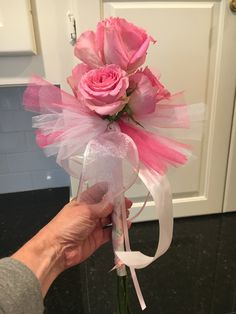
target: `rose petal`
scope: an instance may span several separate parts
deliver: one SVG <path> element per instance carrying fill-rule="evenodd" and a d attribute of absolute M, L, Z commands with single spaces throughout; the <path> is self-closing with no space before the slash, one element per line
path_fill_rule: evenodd
<path fill-rule="evenodd" d="M 82 76 L 91 69 L 90 68 L 87 64 L 82 63 L 75 66 L 72 71 L 72 75 L 67 78 L 67 81 L 70 86 L 71 87 L 74 94 L 76 97 L 78 94 L 78 86 Z"/>
<path fill-rule="evenodd" d="M 104 54 L 104 26 L 102 21 L 97 24 L 96 35 L 96 41 L 98 52 L 99 55 L 104 65 L 105 63 L 106 65 Z"/>
<path fill-rule="evenodd" d="M 143 72 L 149 79 L 151 82 L 153 87 L 155 87 L 157 92 L 157 98 L 156 96 L 157 101 L 161 100 L 161 99 L 170 97 L 171 94 L 170 93 L 164 86 L 160 81 L 151 71 L 148 67 L 146 67 Z"/>
<path fill-rule="evenodd" d="M 128 66 L 130 70 L 135 69 L 140 66 L 145 62 L 147 51 L 148 48 L 151 40 L 151 37 L 147 37 L 143 44 L 140 47 L 135 53 L 132 57 L 130 61 L 129 62 Z"/>
<path fill-rule="evenodd" d="M 117 31 L 115 27 L 110 27 L 112 28 L 107 29 L 104 34 L 104 56 L 106 63 L 111 64 L 115 64 L 119 65 L 122 69 L 127 70 L 127 67 L 129 60 L 128 56 L 126 55 L 126 51 L 125 51 L 121 36 L 120 35 Z"/>
<path fill-rule="evenodd" d="M 95 106 L 93 102 L 87 102 L 87 106 L 88 106 L 90 110 L 94 111 L 100 115 L 112 115 L 122 110 L 126 103 L 125 101 L 121 100 L 113 103 L 105 104 L 104 103 L 100 106 L 96 105 Z"/>
<path fill-rule="evenodd" d="M 74 52 L 75 56 L 88 65 L 92 67 L 98 67 L 103 65 L 103 63 L 99 56 L 98 49 L 96 42 L 96 36 L 94 32 L 90 31 L 85 31 L 87 32 L 82 33 L 76 43 Z"/>
<path fill-rule="evenodd" d="M 127 102 L 126 89 L 128 88 L 129 82 L 127 73 L 121 69 L 118 65 L 112 64 L 97 69 L 93 69 L 84 74 L 81 79 L 79 83 L 79 91 L 84 100 L 85 105 L 91 110 L 95 111 L 100 114 L 104 115 L 108 115 L 116 113 L 122 109 Z"/>
<path fill-rule="evenodd" d="M 134 114 L 137 115 L 145 114 L 153 112 L 155 110 L 156 102 L 156 92 L 155 87 L 154 89 L 151 83 L 151 82 L 146 75 L 141 72 L 139 72 L 130 77 L 131 82 L 133 80 L 135 84 L 136 82 L 136 87 L 134 91 L 131 93 L 129 101 L 129 105 Z"/>

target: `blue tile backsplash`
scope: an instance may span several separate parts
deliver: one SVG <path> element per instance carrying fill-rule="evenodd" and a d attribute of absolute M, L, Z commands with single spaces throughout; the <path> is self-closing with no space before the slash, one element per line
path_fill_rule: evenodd
<path fill-rule="evenodd" d="M 13 86 L 5 87 L 0 87 L 0 193 L 7 193 L 56 187 L 69 186 L 69 177 L 56 163 L 55 158 L 51 157 L 47 158 L 44 154 L 41 149 L 38 148 L 35 142 L 34 130 L 32 128 L 32 117 L 34 114 L 29 112 L 25 112 L 22 106 L 22 98 L 25 87 L 23 86 Z"/>

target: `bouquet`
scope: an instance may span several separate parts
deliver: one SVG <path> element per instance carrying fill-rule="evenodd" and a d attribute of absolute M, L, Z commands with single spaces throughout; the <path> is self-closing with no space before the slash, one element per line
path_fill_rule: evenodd
<path fill-rule="evenodd" d="M 128 304 L 126 282 L 127 274 L 126 265 L 129 268 L 142 310 L 146 307 L 136 275 L 135 269 L 147 267 L 168 249 L 172 239 L 173 220 L 171 191 L 166 175 L 168 167 L 184 165 L 190 156 L 190 146 L 170 137 L 170 135 L 180 136 L 178 129 L 188 129 L 187 137 L 198 136 L 190 130 L 190 117 L 197 124 L 202 120 L 203 107 L 198 104 L 187 106 L 184 101 L 182 93 L 171 94 L 163 85 L 160 80 L 147 66 L 143 66 L 149 45 L 157 42 L 146 31 L 121 18 L 110 17 L 98 23 L 96 31 L 86 31 L 77 39 L 74 54 L 82 62 L 75 66 L 67 80 L 74 94 L 69 94 L 37 76 L 33 76 L 24 94 L 25 109 L 40 113 L 33 117 L 33 127 L 37 128 L 36 139 L 39 146 L 44 149 L 47 156 L 56 155 L 57 161 L 71 176 L 80 177 L 78 196 L 91 185 L 104 181 L 108 186 L 108 196 L 114 203 L 114 211 L 112 217 L 112 238 L 118 282 L 118 313 L 131 313 Z M 135 181 L 138 175 L 153 197 L 159 222 L 159 242 L 154 257 L 147 256 L 138 251 L 132 252 L 130 247 L 124 199 L 124 193 Z M 83 163 L 82 171 L 80 175 L 76 168 L 77 163 Z"/>

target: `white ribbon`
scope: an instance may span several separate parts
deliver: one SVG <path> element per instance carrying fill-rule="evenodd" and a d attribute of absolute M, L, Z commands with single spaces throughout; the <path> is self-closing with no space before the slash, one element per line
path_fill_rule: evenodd
<path fill-rule="evenodd" d="M 146 307 L 138 281 L 135 271 L 135 269 L 143 268 L 149 265 L 167 251 L 172 239 L 173 223 L 172 200 L 170 186 L 166 176 L 162 176 L 152 169 L 147 167 L 141 163 L 140 165 L 136 146 L 132 139 L 127 135 L 118 130 L 107 132 L 90 141 L 87 145 L 84 154 L 82 172 L 80 180 L 79 194 L 88 187 L 99 182 L 107 182 L 109 185 L 109 198 L 120 202 L 120 209 L 116 205 L 113 222 L 116 234 L 123 233 L 120 239 L 113 236 L 113 245 L 116 257 L 118 261 L 130 267 L 131 274 L 137 295 L 142 309 Z M 159 221 L 159 241 L 154 257 L 148 256 L 138 251 L 132 251 L 130 246 L 123 193 L 136 181 L 137 174 L 144 183 L 154 199 L 157 217 Z M 124 162 L 129 163 L 129 168 L 124 173 Z M 125 247 L 126 251 L 119 251 L 123 246 L 120 241 L 125 241 Z M 75 174 L 74 170 L 70 168 L 69 172 Z"/>
<path fill-rule="evenodd" d="M 139 176 L 150 192 L 154 200 L 157 217 L 159 221 L 159 242 L 155 253 L 153 257 L 144 254 L 139 251 L 127 252 L 116 252 L 116 254 L 121 261 L 126 265 L 137 269 L 144 268 L 151 264 L 153 262 L 159 257 L 166 252 L 170 245 L 172 240 L 173 228 L 173 212 L 172 197 L 171 192 L 170 185 L 166 176 L 160 176 L 156 171 L 152 170 L 141 164 L 139 172 Z"/>

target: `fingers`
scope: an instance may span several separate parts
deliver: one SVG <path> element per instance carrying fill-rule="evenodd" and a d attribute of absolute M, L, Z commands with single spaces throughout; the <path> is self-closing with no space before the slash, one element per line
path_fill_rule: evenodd
<path fill-rule="evenodd" d="M 96 184 L 85 191 L 81 194 L 80 201 L 88 204 L 95 204 L 100 202 L 106 194 L 108 190 L 108 186 L 107 183 L 103 182 L 104 183 L 100 183 Z M 125 197 L 125 205 L 126 209 L 128 209 L 132 207 L 133 202 L 129 199 Z M 73 203 L 78 204 L 77 198 L 74 197 L 70 202 Z"/>
<path fill-rule="evenodd" d="M 105 243 L 111 240 L 112 236 L 112 228 L 110 227 L 104 229 L 101 225 L 98 225 L 93 232 L 92 236 L 95 240 L 95 250 Z"/>
<path fill-rule="evenodd" d="M 97 219 L 103 219 L 103 225 L 108 224 L 111 222 L 111 218 L 110 217 L 108 218 L 108 217 L 112 212 L 114 208 L 114 205 L 108 202 L 106 198 L 107 197 L 103 197 L 102 201 L 96 204 L 93 204 L 89 205 L 89 207 L 94 218 Z M 130 199 L 125 198 L 126 212 L 127 219 L 129 215 L 129 210 L 128 210 L 132 205 L 132 201 L 128 200 Z M 106 217 L 107 219 L 105 219 Z"/>
<path fill-rule="evenodd" d="M 105 182 L 101 182 L 92 186 L 85 191 L 80 195 L 80 202 L 84 202 L 88 204 L 94 204 L 98 203 L 102 201 L 104 195 L 107 193 L 108 189 L 108 184 Z"/>
<path fill-rule="evenodd" d="M 114 205 L 110 203 L 105 199 L 103 199 L 100 203 L 89 205 L 90 211 L 91 209 L 91 213 L 93 217 L 93 218 L 97 219 L 104 218 L 108 216 L 112 213 L 114 206 Z"/>
<path fill-rule="evenodd" d="M 130 220 L 127 220 L 128 229 L 132 228 L 131 227 L 132 223 Z"/>
<path fill-rule="evenodd" d="M 106 182 L 99 182 L 101 183 L 97 183 L 89 188 L 81 194 L 80 199 L 81 202 L 84 202 L 88 204 L 95 204 L 100 202 L 104 196 L 108 191 L 108 183 Z M 126 208 L 130 208 L 132 205 L 132 201 L 127 198 L 125 198 L 125 200 Z"/>
<path fill-rule="evenodd" d="M 105 227 L 111 224 L 112 223 L 112 219 L 111 215 L 108 216 L 104 218 L 101 218 L 101 223 L 102 227 Z M 126 218 L 128 218 L 130 214 L 130 212 L 127 208 L 126 210 Z"/>
<path fill-rule="evenodd" d="M 133 203 L 131 200 L 125 197 L 125 203 L 126 209 L 132 208 L 131 207 Z"/>
<path fill-rule="evenodd" d="M 106 194 L 105 195 L 102 193 L 106 193 L 107 189 L 107 184 L 105 183 L 98 183 L 100 184 L 96 184 L 84 192 L 81 201 L 85 202 L 87 206 L 86 206 L 90 211 L 94 219 L 102 219 L 102 225 L 104 226 L 111 223 L 111 217 L 107 217 L 112 213 L 114 206 L 106 199 Z M 125 198 L 126 215 L 127 219 L 129 215 L 129 210 L 128 210 L 132 205 L 132 201 L 127 198 Z M 71 203 L 71 204 L 75 205 L 79 205 L 77 200 L 72 198 Z M 98 194 L 100 198 L 99 202 L 98 200 Z M 93 197 L 93 202 L 92 204 L 91 201 Z M 98 203 L 94 203 L 95 201 Z"/>

